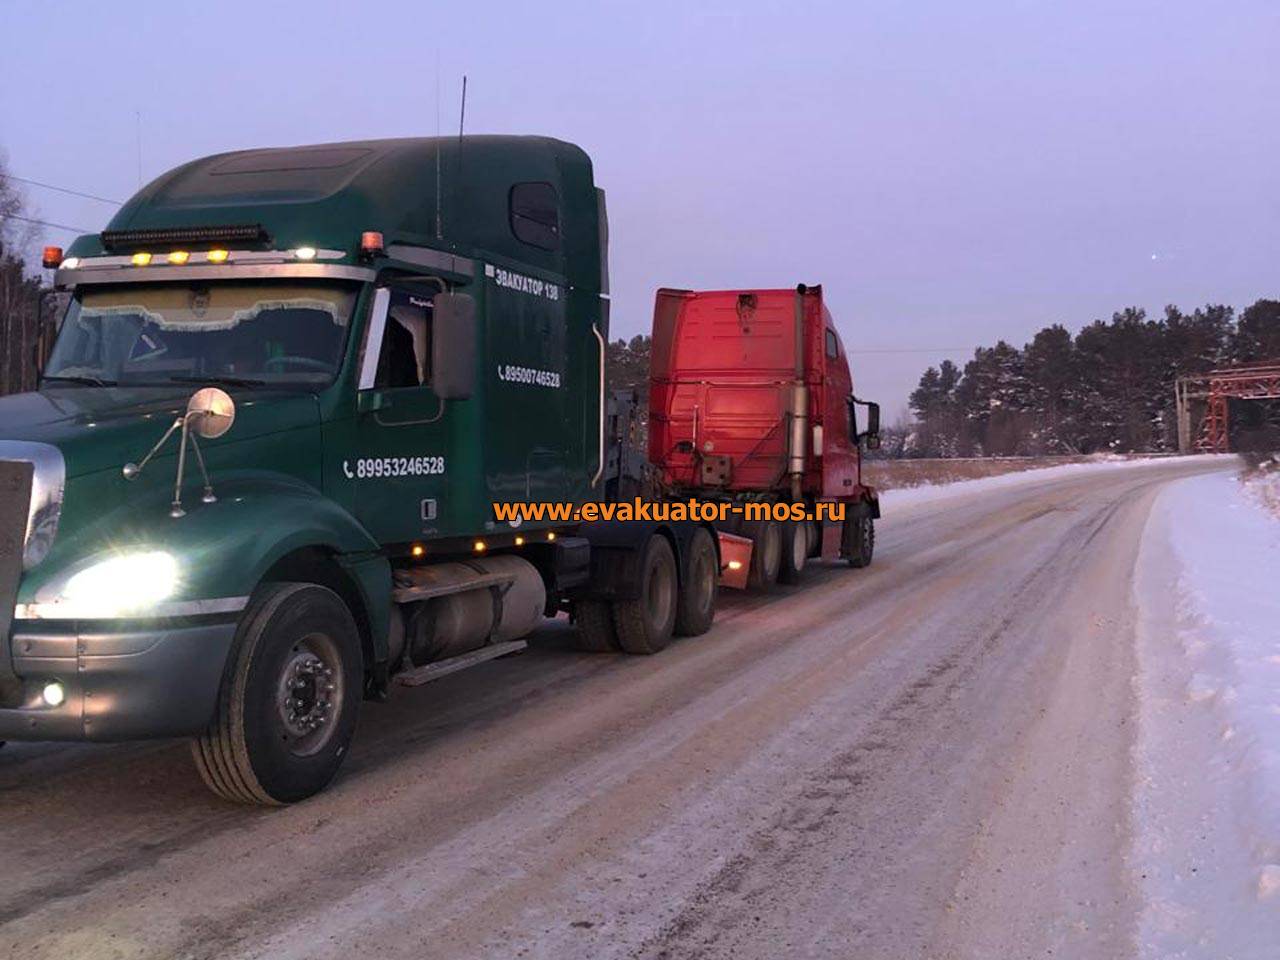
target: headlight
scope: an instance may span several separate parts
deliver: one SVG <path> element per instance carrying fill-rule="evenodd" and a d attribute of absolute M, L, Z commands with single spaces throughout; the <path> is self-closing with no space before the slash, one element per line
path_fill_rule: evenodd
<path fill-rule="evenodd" d="M 147 609 L 171 596 L 178 586 L 179 572 L 177 561 L 163 550 L 116 555 L 77 572 L 66 581 L 57 603 L 67 605 L 66 615 L 84 618 L 111 617 L 129 613 L 145 613 Z"/>

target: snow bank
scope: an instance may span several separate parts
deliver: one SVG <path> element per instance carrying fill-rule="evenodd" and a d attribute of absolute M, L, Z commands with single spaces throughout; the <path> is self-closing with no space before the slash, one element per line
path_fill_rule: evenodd
<path fill-rule="evenodd" d="M 1249 477 L 1245 483 L 1247 493 L 1277 517 L 1280 518 L 1280 453 L 1259 466 Z"/>
<path fill-rule="evenodd" d="M 1153 469 L 1175 462 L 1215 461 L 1223 458 L 1212 455 L 1194 455 L 1182 457 L 1158 457 L 1137 459 L 1114 456 L 1103 457 L 1091 462 L 1066 464 L 1017 471 L 990 477 L 939 484 L 929 484 L 907 488 L 884 490 L 880 494 L 882 508 L 901 509 L 994 490 L 1030 486 L 1062 478 L 1120 469 L 1129 470 Z"/>
<path fill-rule="evenodd" d="M 1146 529 L 1134 584 L 1139 616 L 1138 734 L 1136 748 L 1132 868 L 1145 902 L 1138 935 L 1141 957 L 1206 960 L 1280 957 L 1280 521 L 1231 474 L 1211 474 L 1173 482 L 1160 493 Z"/>

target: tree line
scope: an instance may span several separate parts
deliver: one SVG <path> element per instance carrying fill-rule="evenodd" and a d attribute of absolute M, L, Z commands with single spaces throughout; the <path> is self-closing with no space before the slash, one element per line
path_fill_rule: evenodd
<path fill-rule="evenodd" d="M 924 457 L 990 456 L 1172 451 L 1178 449 L 1174 383 L 1179 377 L 1202 374 L 1216 367 L 1280 358 L 1280 301 L 1261 299 L 1237 315 L 1232 307 L 1212 304 L 1188 313 L 1171 305 L 1155 320 L 1133 306 L 1114 314 L 1109 322 L 1098 319 L 1073 335 L 1060 323 L 1044 328 L 1020 349 L 1002 340 L 990 347 L 980 347 L 962 369 L 948 360 L 926 369 L 909 401 L 915 422 L 892 430 L 885 448 L 889 456 Z M 1250 416 L 1277 416 L 1273 411 L 1251 411 Z"/>
<path fill-rule="evenodd" d="M 39 273 L 29 267 L 26 254 L 33 250 L 38 238 L 33 226 L 21 218 L 26 208 L 22 195 L 0 161 L 0 395 L 35 389 L 39 353 L 52 334 L 56 309 L 55 294 Z"/>

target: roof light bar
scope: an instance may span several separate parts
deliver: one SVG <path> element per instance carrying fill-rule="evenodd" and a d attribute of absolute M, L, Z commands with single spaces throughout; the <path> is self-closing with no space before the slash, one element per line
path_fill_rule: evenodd
<path fill-rule="evenodd" d="M 225 244 L 238 243 L 266 243 L 269 239 L 269 234 L 261 224 L 249 225 L 205 226 L 103 231 L 100 235 L 101 242 L 106 249 L 114 251 L 156 246 L 194 246 L 213 243 Z"/>

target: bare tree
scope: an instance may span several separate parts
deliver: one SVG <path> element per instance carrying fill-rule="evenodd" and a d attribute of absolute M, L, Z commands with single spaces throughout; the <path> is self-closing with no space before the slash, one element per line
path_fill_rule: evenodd
<path fill-rule="evenodd" d="M 52 333 L 53 295 L 39 275 L 28 269 L 27 256 L 39 239 L 37 227 L 25 219 L 26 201 L 16 182 L 9 178 L 4 160 L 0 156 L 0 395 L 33 389 L 35 385 L 39 353 L 47 344 Z"/>

